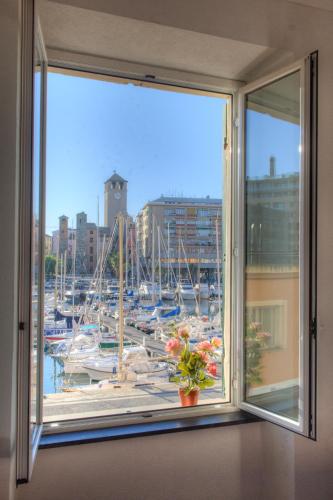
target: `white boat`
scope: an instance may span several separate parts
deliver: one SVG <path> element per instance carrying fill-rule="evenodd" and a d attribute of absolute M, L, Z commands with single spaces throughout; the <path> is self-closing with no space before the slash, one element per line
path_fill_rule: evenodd
<path fill-rule="evenodd" d="M 210 295 L 213 297 L 222 297 L 223 295 L 223 288 L 221 285 L 213 284 L 211 285 L 210 286 Z"/>
<path fill-rule="evenodd" d="M 170 288 L 165 288 L 161 290 L 161 293 L 162 299 L 167 300 L 173 300 L 175 297 L 175 290 Z"/>
<path fill-rule="evenodd" d="M 210 289 L 208 284 L 206 283 L 197 283 L 194 288 L 196 295 L 202 299 L 206 300 L 209 298 L 210 294 Z"/>
<path fill-rule="evenodd" d="M 156 377 L 167 377 L 169 374 L 169 365 L 165 362 L 143 361 L 139 362 L 134 362 L 124 367 L 124 372 L 128 381 L 134 382 L 145 378 Z M 118 358 L 116 355 L 113 359 L 86 361 L 82 366 L 91 379 L 99 381 L 107 379 L 116 379 L 118 374 Z"/>
<path fill-rule="evenodd" d="M 118 366 L 119 362 L 117 353 L 106 357 L 96 357 L 92 359 L 88 359 L 81 364 L 92 380 L 103 380 L 107 378 L 116 378 L 118 371 Z M 134 363 L 147 362 L 149 358 L 146 349 L 142 346 L 132 346 L 124 349 L 123 356 L 123 362 L 124 370 L 127 371 L 128 367 Z"/>
<path fill-rule="evenodd" d="M 176 290 L 176 294 L 181 298 L 184 300 L 195 300 L 196 298 L 196 294 L 190 281 L 181 281 L 177 286 Z"/>
<path fill-rule="evenodd" d="M 159 295 L 160 291 L 159 285 L 155 283 L 153 287 L 153 284 L 149 282 L 143 282 L 140 284 L 139 291 L 139 296 L 144 299 L 148 299 L 153 297 L 155 294 L 155 298 L 160 296 Z"/>

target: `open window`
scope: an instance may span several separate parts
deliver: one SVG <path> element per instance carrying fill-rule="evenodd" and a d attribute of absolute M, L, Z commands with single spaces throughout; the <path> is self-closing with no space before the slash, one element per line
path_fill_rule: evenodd
<path fill-rule="evenodd" d="M 238 214 L 237 305 L 239 340 L 238 361 L 239 373 L 239 406 L 261 417 L 306 435 L 314 437 L 314 389 L 316 317 L 315 288 L 315 203 L 316 175 L 315 171 L 316 75 L 316 55 L 312 55 L 301 62 L 272 76 L 249 84 L 239 91 L 239 133 Z"/>
<path fill-rule="evenodd" d="M 34 40 L 27 34 L 23 72 L 27 85 L 23 94 L 22 141 L 19 359 L 18 480 L 29 479 L 43 423 L 47 433 L 137 422 L 147 417 L 162 420 L 232 410 L 240 408 L 305 435 L 315 438 L 316 252 L 316 54 L 294 66 L 229 93 L 167 81 L 159 82 L 152 74 L 136 78 L 109 74 L 106 68 L 52 61 L 48 72 L 41 32 L 37 28 Z M 182 323 L 184 310 L 191 329 L 192 351 L 200 341 L 222 340 L 217 365 L 211 369 L 214 385 L 205 393 L 198 408 L 180 408 L 177 389 L 167 380 L 151 382 L 165 373 L 165 344 L 170 338 L 169 320 Z M 46 104 L 49 112 L 48 145 L 53 148 L 46 167 Z M 124 173 L 112 171 L 132 161 L 135 166 Z M 100 219 L 100 200 L 104 198 L 104 225 Z M 100 157 L 106 144 L 112 147 L 105 158 Z M 131 353 L 145 356 L 132 362 Z M 123 384 L 125 364 L 129 385 Z M 50 93 L 46 102 L 46 79 Z M 83 169 L 91 153 L 90 165 Z M 34 52 L 33 65 L 28 51 Z M 238 116 L 233 104 L 238 101 Z M 63 136 L 68 142 L 58 143 Z"/>
<path fill-rule="evenodd" d="M 18 360 L 18 433 L 17 478 L 18 482 L 25 482 L 30 478 L 38 447 L 42 429 L 43 359 L 44 278 L 44 230 L 45 170 L 46 85 L 47 63 L 41 29 L 36 15 L 28 8 L 23 13 L 24 39 L 22 63 L 22 77 L 24 81 L 22 96 L 21 129 L 20 214 L 20 245 L 19 278 L 20 282 Z"/>

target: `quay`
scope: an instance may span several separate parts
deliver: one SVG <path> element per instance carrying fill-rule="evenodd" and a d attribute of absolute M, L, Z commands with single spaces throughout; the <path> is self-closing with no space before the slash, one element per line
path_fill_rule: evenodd
<path fill-rule="evenodd" d="M 129 340 L 138 345 L 144 346 L 152 355 L 162 357 L 166 355 L 165 349 L 165 345 L 162 341 L 155 339 L 153 334 L 150 335 L 140 331 L 133 327 L 125 325 L 124 330 L 124 338 Z M 107 326 L 111 326 L 112 328 L 116 328 L 117 321 L 114 319 L 109 317 L 103 319 L 103 323 Z"/>
<path fill-rule="evenodd" d="M 68 419 L 83 418 L 124 414 L 124 416 L 137 413 L 148 413 L 153 410 L 179 408 L 179 402 L 178 389 L 174 383 L 153 379 L 148 383 L 125 383 L 93 384 L 79 387 L 71 388 L 61 393 L 50 394 L 44 397 L 43 412 L 44 422 L 64 421 Z M 199 402 L 207 404 L 217 404 L 225 402 L 221 397 L 221 387 L 219 383 L 214 387 L 201 392 Z"/>

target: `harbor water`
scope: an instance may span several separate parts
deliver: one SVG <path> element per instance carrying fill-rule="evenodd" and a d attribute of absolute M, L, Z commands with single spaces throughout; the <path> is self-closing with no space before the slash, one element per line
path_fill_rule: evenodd
<path fill-rule="evenodd" d="M 62 392 L 64 388 L 68 388 L 90 384 L 90 377 L 86 374 L 65 374 L 63 364 L 61 358 L 52 357 L 46 351 L 44 354 L 44 394 L 49 394 Z M 202 315 L 206 315 L 211 318 L 218 313 L 218 306 L 216 303 L 206 300 L 201 300 L 197 307 L 196 301 L 186 301 L 185 306 L 186 313 L 191 316 L 198 314 Z M 165 305 L 170 305 L 170 302 L 165 302 Z"/>

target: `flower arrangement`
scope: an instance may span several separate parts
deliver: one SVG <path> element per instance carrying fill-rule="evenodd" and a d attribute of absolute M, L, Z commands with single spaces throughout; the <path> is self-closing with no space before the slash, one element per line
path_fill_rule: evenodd
<path fill-rule="evenodd" d="M 261 375 L 262 367 L 262 349 L 267 346 L 267 342 L 271 336 L 270 332 L 265 332 L 261 330 L 262 325 L 259 323 L 253 322 L 247 325 L 245 338 L 246 350 L 246 383 L 250 386 L 260 384 L 262 381 Z"/>
<path fill-rule="evenodd" d="M 191 350 L 189 339 L 189 329 L 186 325 L 174 330 L 172 338 L 166 343 L 165 349 L 173 363 L 176 361 L 176 368 L 177 372 L 175 376 L 171 377 L 170 380 L 180 385 L 180 390 L 187 396 L 193 391 L 197 391 L 210 387 L 214 385 L 214 377 L 217 373 L 216 356 L 216 349 L 221 346 L 221 339 L 214 337 L 210 341 L 206 340 L 199 343 Z"/>

